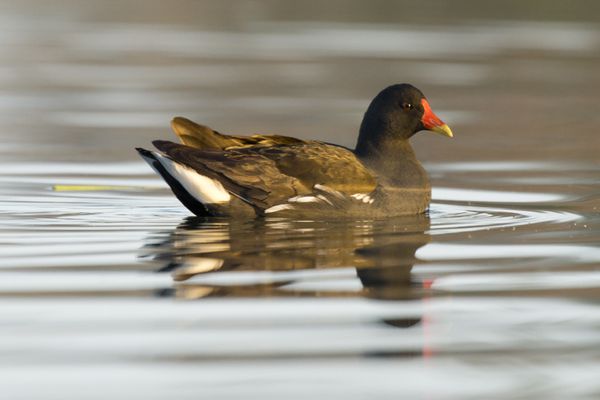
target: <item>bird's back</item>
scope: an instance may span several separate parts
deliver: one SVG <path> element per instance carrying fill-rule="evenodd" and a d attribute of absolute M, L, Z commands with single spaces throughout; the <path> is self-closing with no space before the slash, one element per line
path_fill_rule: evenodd
<path fill-rule="evenodd" d="M 244 136 L 224 135 L 209 128 L 180 117 L 173 120 L 173 129 L 184 144 L 179 144 L 168 141 L 153 141 L 154 146 L 162 152 L 154 155 L 153 159 L 148 159 L 150 152 L 142 154 L 147 161 L 151 163 L 175 191 L 171 181 L 187 183 L 187 192 L 193 195 L 179 194 L 180 200 L 197 215 L 199 206 L 189 207 L 189 198 L 198 198 L 205 206 L 210 214 L 223 214 L 238 213 L 240 208 L 252 209 L 258 215 L 276 211 L 310 209 L 312 214 L 318 207 L 331 208 L 342 198 L 352 200 L 352 195 L 374 192 L 377 185 L 376 178 L 349 149 L 317 141 L 299 139 L 276 135 L 260 135 Z M 206 179 L 192 179 L 194 174 Z M 330 192 L 339 194 L 328 199 Z"/>

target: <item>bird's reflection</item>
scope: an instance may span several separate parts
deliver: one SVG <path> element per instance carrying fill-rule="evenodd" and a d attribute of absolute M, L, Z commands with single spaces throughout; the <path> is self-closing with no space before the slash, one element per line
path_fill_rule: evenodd
<path fill-rule="evenodd" d="M 212 296 L 227 297 L 244 297 L 303 296 L 326 297 L 359 296 L 381 299 L 410 299 L 422 296 L 423 283 L 411 281 L 411 269 L 416 262 L 415 253 L 417 249 L 429 242 L 429 217 L 425 215 L 394 218 L 389 220 L 317 221 L 271 219 L 241 221 L 216 219 L 188 218 L 171 232 L 160 234 L 149 239 L 144 249 L 145 255 L 159 262 L 161 272 L 170 272 L 174 280 L 174 295 L 180 298 L 195 299 Z M 409 323 L 400 321 L 400 325 Z"/>

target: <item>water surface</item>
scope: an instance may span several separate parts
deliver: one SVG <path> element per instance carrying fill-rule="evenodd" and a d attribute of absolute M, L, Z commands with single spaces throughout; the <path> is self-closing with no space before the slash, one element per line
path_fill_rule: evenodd
<path fill-rule="evenodd" d="M 319 221 L 278 219 L 254 220 L 202 219 L 189 216 L 157 178 L 140 163 L 112 164 L 109 175 L 102 164 L 17 165 L 24 172 L 17 183 L 12 172 L 2 176 L 2 258 L 1 262 L 2 368 L 4 390 L 46 398 L 59 398 L 59 392 L 82 396 L 99 377 L 112 384 L 98 391 L 98 398 L 112 395 L 154 398 L 170 395 L 180 398 L 197 397 L 197 390 L 208 390 L 217 397 L 236 398 L 247 393 L 267 397 L 282 394 L 299 399 L 318 389 L 323 395 L 357 398 L 405 393 L 416 397 L 469 398 L 529 393 L 528 398 L 557 397 L 580 389 L 584 398 L 598 393 L 596 364 L 600 315 L 596 304 L 599 288 L 598 214 L 585 205 L 598 204 L 598 181 L 588 178 L 599 170 L 583 165 L 571 174 L 581 181 L 578 191 L 560 183 L 545 187 L 549 192 L 524 191 L 520 180 L 531 176 L 523 172 L 511 187 L 514 203 L 492 191 L 475 189 L 473 182 L 484 181 L 490 186 L 490 176 L 513 167 L 510 163 L 478 166 L 474 171 L 471 164 L 432 164 L 427 167 L 434 174 L 449 175 L 471 188 L 445 187 L 434 190 L 434 201 L 427 215 L 386 220 Z M 33 373 L 37 387 L 23 389 Z M 553 175 L 552 165 L 543 165 L 544 174 Z M 87 171 L 83 178 L 69 172 L 80 169 Z M 499 185 L 505 188 L 510 180 L 503 176 Z M 7 164 L 3 170 L 14 171 L 16 165 Z"/>

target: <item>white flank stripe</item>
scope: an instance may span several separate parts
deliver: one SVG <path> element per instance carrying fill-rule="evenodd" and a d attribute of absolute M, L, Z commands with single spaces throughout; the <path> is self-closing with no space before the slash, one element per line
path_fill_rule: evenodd
<path fill-rule="evenodd" d="M 331 206 L 333 206 L 333 203 L 328 199 L 324 196 L 320 194 L 316 195 L 316 197 L 322 201 L 327 203 Z"/>
<path fill-rule="evenodd" d="M 336 197 L 340 199 L 344 199 L 346 195 L 344 195 L 338 191 L 335 190 L 324 185 L 319 184 L 315 184 L 314 187 L 316 189 L 327 193 Z"/>
<path fill-rule="evenodd" d="M 265 214 L 267 214 L 285 210 L 290 210 L 295 208 L 292 205 L 288 204 L 280 204 L 271 207 L 265 210 Z"/>
<path fill-rule="evenodd" d="M 298 197 L 298 196 L 288 199 L 289 202 L 304 203 L 320 202 L 320 201 L 317 197 L 308 195 L 309 196 L 304 196 Z"/>
<path fill-rule="evenodd" d="M 214 179 L 202 175 L 193 169 L 174 161 L 156 152 L 152 152 L 172 177 L 178 181 L 195 199 L 204 204 L 226 203 L 230 201 L 231 196 L 224 188 L 220 182 Z"/>

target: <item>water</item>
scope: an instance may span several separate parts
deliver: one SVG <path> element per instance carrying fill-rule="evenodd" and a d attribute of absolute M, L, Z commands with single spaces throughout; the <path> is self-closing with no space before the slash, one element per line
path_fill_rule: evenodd
<path fill-rule="evenodd" d="M 256 398 L 591 399 L 599 397 L 600 257 L 600 116 L 599 103 L 600 30 L 587 8 L 576 2 L 563 17 L 547 10 L 529 21 L 519 9 L 495 19 L 470 7 L 428 14 L 426 5 L 413 10 L 412 20 L 394 20 L 353 3 L 345 17 L 309 4 L 290 13 L 268 2 L 241 2 L 239 7 L 181 2 L 184 11 L 162 9 L 151 1 L 147 9 L 134 17 L 115 12 L 110 3 L 99 3 L 92 9 L 77 3 L 62 3 L 55 9 L 23 2 L 3 6 L 0 112 L 0 391 L 10 399 L 121 398 Z M 401 80 L 413 82 L 425 91 L 437 113 L 454 128 L 455 141 L 420 133 L 414 144 L 432 179 L 434 200 L 427 215 L 379 220 L 320 221 L 279 219 L 253 220 L 203 219 L 191 217 L 131 148 L 168 136 L 168 119 L 180 113 L 225 131 L 282 133 L 352 145 L 360 118 L 369 98 L 384 85 Z"/>

